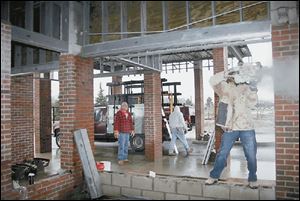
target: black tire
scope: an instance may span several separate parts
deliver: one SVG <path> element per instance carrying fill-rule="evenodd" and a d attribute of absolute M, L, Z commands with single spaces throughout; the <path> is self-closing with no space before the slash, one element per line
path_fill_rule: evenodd
<path fill-rule="evenodd" d="M 53 132 L 55 132 L 55 135 L 54 135 L 56 139 L 56 143 L 59 148 L 60 148 L 60 136 L 61 132 L 60 134 L 60 129 L 57 129 Z"/>
<path fill-rule="evenodd" d="M 130 142 L 131 148 L 134 149 L 132 150 L 136 152 L 140 152 L 144 151 L 145 147 L 145 140 L 143 135 L 141 135 L 135 134 L 137 135 L 133 135 L 135 136 L 130 138 Z"/>

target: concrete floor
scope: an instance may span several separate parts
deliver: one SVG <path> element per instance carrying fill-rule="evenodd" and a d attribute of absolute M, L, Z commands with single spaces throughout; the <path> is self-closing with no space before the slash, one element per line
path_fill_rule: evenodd
<path fill-rule="evenodd" d="M 129 152 L 129 157 L 130 163 L 120 166 L 117 163 L 117 142 L 113 143 L 101 142 L 95 142 L 96 150 L 94 157 L 96 161 L 111 161 L 111 171 L 132 173 L 147 174 L 151 171 L 161 175 L 170 175 L 192 177 L 205 178 L 209 177 L 209 173 L 213 166 L 213 164 L 202 165 L 202 161 L 206 147 L 206 142 L 194 140 L 195 133 L 195 129 L 194 129 L 187 134 L 188 142 L 194 150 L 192 154 L 188 157 L 185 157 L 185 152 L 181 143 L 177 140 L 177 144 L 179 152 L 179 156 L 173 156 L 163 155 L 162 161 L 152 162 L 147 161 L 143 153 L 135 153 Z M 256 131 L 256 135 L 258 144 L 257 163 L 257 173 L 259 181 L 263 185 L 275 185 L 275 166 L 274 127 L 271 126 L 273 120 L 266 116 L 264 119 L 256 122 L 258 124 L 262 124 Z M 228 161 L 228 165 L 224 170 L 220 178 L 227 181 L 240 182 L 245 183 L 247 180 L 247 173 L 248 175 L 247 165 L 241 144 L 237 142 L 232 149 Z M 56 146 L 54 137 L 53 136 L 52 147 L 52 154 L 47 153 L 43 154 L 39 154 L 35 157 L 43 157 L 51 159 L 49 166 L 45 168 L 45 173 L 39 175 L 38 178 L 43 178 L 50 175 L 54 175 L 61 171 L 60 166 L 60 149 Z M 169 142 L 165 142 L 163 145 L 164 153 L 167 153 Z"/>

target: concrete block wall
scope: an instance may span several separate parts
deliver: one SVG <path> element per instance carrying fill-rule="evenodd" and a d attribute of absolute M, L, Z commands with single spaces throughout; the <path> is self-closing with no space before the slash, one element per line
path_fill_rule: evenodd
<path fill-rule="evenodd" d="M 294 24 L 290 25 L 284 24 L 286 25 L 272 26 L 272 44 L 274 69 L 277 74 L 274 84 L 275 97 L 274 101 L 275 105 L 275 131 L 276 173 L 276 199 L 292 199 L 299 200 L 299 94 L 296 89 L 291 95 L 286 93 L 293 86 L 289 86 L 285 89 L 281 89 L 284 82 L 277 82 L 279 79 L 293 81 L 299 86 L 299 75 L 297 76 L 299 73 L 299 24 Z M 295 60 L 295 63 L 283 65 L 276 65 L 282 63 L 288 63 Z M 287 73 L 290 75 L 288 76 L 282 77 Z"/>
<path fill-rule="evenodd" d="M 11 71 L 11 25 L 1 22 L 1 201 L 11 190 L 12 185 L 11 180 L 11 167 L 12 159 L 11 154 L 12 150 L 11 133 L 11 96 L 10 92 L 11 84 L 11 79 L 10 75 Z"/>
<path fill-rule="evenodd" d="M 11 77 L 11 136 L 13 149 L 12 150 L 12 163 L 14 164 L 23 162 L 24 159 L 32 159 L 34 156 L 34 144 L 33 139 L 34 135 L 33 130 L 33 75 L 31 74 L 26 74 L 28 75 L 16 76 Z"/>
<path fill-rule="evenodd" d="M 161 101 L 161 82 L 160 73 L 150 73 L 148 74 L 144 74 L 144 111 L 145 115 L 144 119 L 145 141 L 145 155 L 147 159 L 153 161 L 160 160 L 162 157 L 162 124 Z"/>
<path fill-rule="evenodd" d="M 214 200 L 234 199 L 247 200 L 275 200 L 275 187 L 260 186 L 258 189 L 251 189 L 246 186 L 221 183 L 213 186 L 206 186 L 204 183 L 205 179 L 195 178 L 189 178 L 165 176 L 157 176 L 154 178 L 145 175 L 127 174 L 112 172 L 100 172 L 103 194 L 110 196 L 118 196 L 123 195 L 127 196 L 140 197 L 157 200 L 205 200 L 209 199 Z"/>

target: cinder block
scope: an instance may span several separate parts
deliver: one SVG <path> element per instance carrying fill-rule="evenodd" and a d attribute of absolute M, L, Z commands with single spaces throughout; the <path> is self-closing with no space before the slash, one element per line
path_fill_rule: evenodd
<path fill-rule="evenodd" d="M 141 196 L 141 190 L 137 189 L 128 188 L 126 187 L 122 187 L 121 190 L 121 194 L 127 196 Z"/>
<path fill-rule="evenodd" d="M 101 172 L 100 174 L 99 172 L 101 181 L 102 184 L 106 184 L 111 185 L 112 183 L 112 174 L 110 173 L 105 172 Z"/>
<path fill-rule="evenodd" d="M 160 192 L 149 191 L 143 190 L 142 195 L 143 196 L 146 198 L 149 198 L 155 200 L 163 200 L 164 198 L 164 193 Z"/>
<path fill-rule="evenodd" d="M 275 189 L 274 187 L 272 188 L 260 188 L 259 193 L 259 199 L 262 200 L 276 200 L 276 196 Z"/>
<path fill-rule="evenodd" d="M 215 200 L 217 199 L 203 197 L 195 196 L 190 196 L 190 200 Z"/>
<path fill-rule="evenodd" d="M 180 194 L 186 194 L 191 195 L 202 196 L 202 182 L 194 180 L 189 180 L 183 179 L 185 180 L 177 181 L 177 193 Z"/>
<path fill-rule="evenodd" d="M 176 180 L 172 179 L 173 178 L 161 177 L 156 177 L 154 180 L 154 191 L 167 192 L 175 193 L 176 191 L 175 192 L 176 184 Z"/>
<path fill-rule="evenodd" d="M 117 186 L 106 185 L 102 185 L 102 191 L 104 195 L 113 196 L 121 195 L 121 188 Z"/>
<path fill-rule="evenodd" d="M 216 198 L 225 199 L 229 199 L 229 195 L 230 187 L 227 185 L 217 184 L 215 185 L 210 185 L 212 186 L 207 185 L 203 185 L 203 196 L 206 197 Z"/>
<path fill-rule="evenodd" d="M 131 181 L 131 175 L 125 174 L 113 173 L 112 176 L 112 184 L 118 186 L 130 187 Z"/>
<path fill-rule="evenodd" d="M 132 179 L 132 186 L 133 188 L 149 190 L 153 190 L 153 179 L 145 176 L 133 176 Z"/>
<path fill-rule="evenodd" d="M 230 200 L 258 200 L 259 198 L 259 189 L 252 189 L 248 187 L 244 186 L 231 186 L 230 196 Z"/>
<path fill-rule="evenodd" d="M 183 195 L 175 194 L 166 193 L 166 200 L 187 200 L 190 198 L 186 195 Z"/>

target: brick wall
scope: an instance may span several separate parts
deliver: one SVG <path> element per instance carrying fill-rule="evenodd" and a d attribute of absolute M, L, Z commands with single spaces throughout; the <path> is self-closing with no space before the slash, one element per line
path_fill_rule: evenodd
<path fill-rule="evenodd" d="M 202 61 L 194 61 L 194 75 L 195 95 L 195 119 L 196 139 L 199 140 L 200 140 L 203 135 L 204 131 L 204 109 L 203 90 L 204 92 L 203 83 L 202 63 Z"/>
<path fill-rule="evenodd" d="M 16 76 L 11 77 L 11 110 L 12 146 L 14 147 L 12 150 L 12 162 L 13 164 L 21 162 L 25 159 L 31 159 L 34 157 L 33 126 L 33 74 L 26 74 L 28 75 Z"/>
<path fill-rule="evenodd" d="M 161 82 L 160 73 L 150 73 L 148 74 L 144 74 L 144 93 L 145 91 L 144 100 L 144 112 L 145 117 L 144 118 L 145 140 L 145 155 L 148 160 L 156 161 L 162 158 L 162 125 L 161 102 Z"/>
<path fill-rule="evenodd" d="M 227 48 L 216 48 L 214 49 L 213 50 L 213 56 L 214 74 L 225 70 L 226 68 L 227 70 L 227 61 L 228 57 L 227 52 Z M 218 151 L 220 147 L 221 143 L 221 139 L 223 132 L 223 131 L 220 126 L 215 126 L 215 149 Z M 219 100 L 219 98 L 217 94 L 214 95 L 215 101 L 214 100 L 215 110 L 215 117 L 217 113 L 217 108 Z"/>
<path fill-rule="evenodd" d="M 87 129 L 91 146 L 93 151 L 95 150 L 94 141 L 94 127 L 93 104 L 93 63 L 92 59 L 85 59 L 78 56 L 70 55 L 62 55 L 60 58 L 59 78 L 60 82 L 60 127 L 62 135 L 61 140 L 61 168 L 72 171 L 72 173 L 76 175 L 75 177 L 78 182 L 82 182 L 82 167 L 73 136 L 74 131 L 78 129 L 85 128 Z"/>
<path fill-rule="evenodd" d="M 10 96 L 11 80 L 10 76 L 11 70 L 11 26 L 7 24 L 1 23 L 1 201 L 10 190 L 11 192 L 11 159 L 12 161 L 11 154 L 12 149 L 11 140 L 11 94 Z"/>
<path fill-rule="evenodd" d="M 280 77 L 284 80 L 288 79 L 290 81 L 294 80 L 299 86 L 299 77 L 295 74 L 290 73 L 290 76 L 281 77 L 287 72 L 293 72 L 299 70 L 299 24 L 290 25 L 272 26 L 272 44 L 274 69 L 276 73 L 274 85 L 275 95 L 275 128 L 276 136 L 275 140 L 276 146 L 276 199 L 292 199 L 299 200 L 299 93 L 294 91 L 295 94 L 286 94 L 289 88 L 294 86 L 286 86 L 286 90 L 284 90 L 283 82 L 279 82 Z M 284 64 L 292 61 L 296 61 L 296 63 L 292 65 L 279 65 L 280 63 Z"/>

